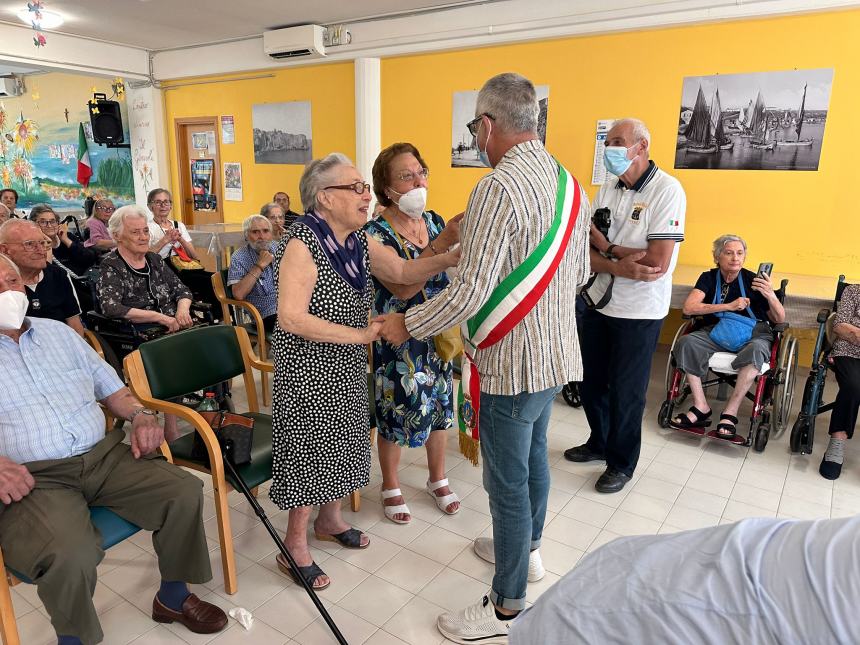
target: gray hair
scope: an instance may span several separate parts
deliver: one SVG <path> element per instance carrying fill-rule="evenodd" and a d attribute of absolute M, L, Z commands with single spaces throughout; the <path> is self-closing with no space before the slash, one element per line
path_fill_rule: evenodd
<path fill-rule="evenodd" d="M 148 223 L 147 209 L 137 204 L 129 204 L 114 211 L 108 222 L 108 229 L 112 238 L 116 241 L 122 233 L 127 219 L 139 217 Z"/>
<path fill-rule="evenodd" d="M 267 217 L 261 214 L 252 214 L 243 221 L 243 234 L 245 239 L 247 240 L 248 233 L 249 231 L 256 221 L 261 220 L 271 229 L 271 222 L 267 218 Z"/>
<path fill-rule="evenodd" d="M 623 125 L 632 125 L 632 136 L 635 144 L 642 140 L 645 140 L 650 148 L 651 138 L 650 132 L 644 122 L 635 118 L 622 118 L 613 122 L 611 129 Z"/>
<path fill-rule="evenodd" d="M 305 168 L 300 180 L 299 186 L 301 201 L 307 211 L 316 208 L 318 193 L 333 181 L 333 176 L 337 168 L 341 166 L 354 166 L 353 162 L 343 153 L 335 152 L 322 158 L 311 161 Z"/>
<path fill-rule="evenodd" d="M 476 116 L 486 114 L 492 117 L 495 127 L 504 132 L 512 133 L 537 132 L 539 109 L 535 87 L 530 80 L 516 73 L 504 73 L 493 77 L 486 82 L 478 94 L 476 105 Z"/>
<path fill-rule="evenodd" d="M 275 202 L 271 202 L 263 205 L 260 210 L 259 216 L 263 217 L 268 218 L 270 213 L 273 208 L 277 208 L 282 210 L 285 216 L 286 214 L 281 205 Z"/>
<path fill-rule="evenodd" d="M 747 250 L 747 243 L 739 236 L 731 234 L 726 234 L 717 238 L 713 243 L 712 251 L 714 260 L 717 265 L 719 262 L 719 258 L 726 245 L 731 242 L 739 242 L 743 247 L 745 254 Z"/>
<path fill-rule="evenodd" d="M 0 258 L 6 261 L 15 271 L 20 279 L 21 273 L 19 268 L 13 260 L 6 255 L 0 252 Z"/>
<path fill-rule="evenodd" d="M 59 217 L 52 207 L 50 205 L 42 203 L 43 204 L 37 204 L 32 207 L 28 216 L 30 220 L 35 222 L 37 220 L 38 216 L 44 213 L 52 213 L 59 222 Z"/>
<path fill-rule="evenodd" d="M 24 227 L 31 228 L 35 228 L 41 232 L 41 231 L 34 222 L 22 219 L 9 219 L 0 226 L 0 242 L 5 244 L 10 234 L 14 229 Z"/>

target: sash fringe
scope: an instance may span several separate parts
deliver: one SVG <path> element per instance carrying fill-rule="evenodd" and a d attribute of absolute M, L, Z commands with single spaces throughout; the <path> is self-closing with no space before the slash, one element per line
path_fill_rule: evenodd
<path fill-rule="evenodd" d="M 479 450 L 479 442 L 474 439 L 469 435 L 463 432 L 458 432 L 459 445 L 459 449 L 462 455 L 471 462 L 474 466 L 478 466 Z"/>

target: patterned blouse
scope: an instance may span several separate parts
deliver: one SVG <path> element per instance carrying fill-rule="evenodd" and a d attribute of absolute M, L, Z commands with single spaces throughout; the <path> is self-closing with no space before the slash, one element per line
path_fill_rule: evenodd
<path fill-rule="evenodd" d="M 156 311 L 169 316 L 175 316 L 179 299 L 192 299 L 192 293 L 179 279 L 173 270 L 169 268 L 158 254 L 149 252 L 145 254 L 146 266 L 141 270 L 134 269 L 114 250 L 105 257 L 100 266 L 100 274 L 97 284 L 97 291 L 99 303 L 102 313 L 109 318 L 124 318 L 132 308 Z"/>
<path fill-rule="evenodd" d="M 842 323 L 846 323 L 860 328 L 860 285 L 850 285 L 846 287 L 838 304 L 837 312 L 834 321 L 834 326 Z M 844 356 L 854 358 L 860 358 L 860 346 L 842 338 L 838 338 L 833 344 L 833 348 L 830 357 Z"/>

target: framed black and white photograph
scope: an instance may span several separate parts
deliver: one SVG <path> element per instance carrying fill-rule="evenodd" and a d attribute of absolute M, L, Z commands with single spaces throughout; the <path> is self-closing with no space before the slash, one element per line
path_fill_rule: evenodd
<path fill-rule="evenodd" d="M 784 170 L 802 170 L 813 171 L 818 169 L 829 105 L 833 75 L 832 68 L 689 77 L 684 78 L 678 123 L 675 168 L 682 169 Z"/>
<path fill-rule="evenodd" d="M 311 105 L 309 101 L 260 104 L 252 106 L 253 140 L 255 163 L 262 164 L 307 164 L 312 158 Z"/>
<path fill-rule="evenodd" d="M 467 124 L 475 118 L 475 113 L 478 91 L 453 92 L 451 167 L 463 167 L 484 168 L 488 167 L 480 159 L 475 140 L 468 131 Z M 539 104 L 538 133 L 542 142 L 546 143 L 546 132 L 549 86 L 536 86 L 536 92 Z"/>

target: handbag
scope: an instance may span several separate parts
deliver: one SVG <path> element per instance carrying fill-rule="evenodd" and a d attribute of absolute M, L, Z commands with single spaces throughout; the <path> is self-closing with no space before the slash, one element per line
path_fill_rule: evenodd
<path fill-rule="evenodd" d="M 709 333 L 711 340 L 730 352 L 736 352 L 752 338 L 753 331 L 758 321 L 748 305 L 747 310 L 749 317 L 733 312 L 719 312 L 714 314 L 720 319 Z M 721 283 L 720 272 L 717 268 L 716 285 L 716 290 L 713 304 L 722 304 Z M 742 274 L 738 274 L 741 297 L 746 297 Z"/>
<path fill-rule="evenodd" d="M 200 261 L 192 258 L 181 244 L 176 244 L 171 248 L 170 262 L 177 271 L 190 270 L 201 270 L 205 268 Z M 174 228 L 178 228 L 178 223 L 174 220 Z"/>
<path fill-rule="evenodd" d="M 245 465 L 251 462 L 251 450 L 253 442 L 253 433 L 254 419 L 250 417 L 225 411 L 200 411 L 198 412 L 211 427 L 223 452 L 229 447 L 232 463 L 237 466 Z M 207 450 L 202 436 L 195 431 L 191 454 L 191 460 L 205 464 L 207 468 L 211 467 Z"/>
<path fill-rule="evenodd" d="M 459 325 L 441 331 L 432 337 L 436 353 L 442 361 L 447 363 L 452 361 L 462 354 L 464 347 Z M 393 224 L 387 217 L 383 216 L 401 247 L 409 256 L 409 252 L 403 240 L 396 230 Z M 425 289 L 422 288 L 422 293 L 426 302 L 429 298 Z M 409 259 L 415 260 L 414 256 Z"/>

